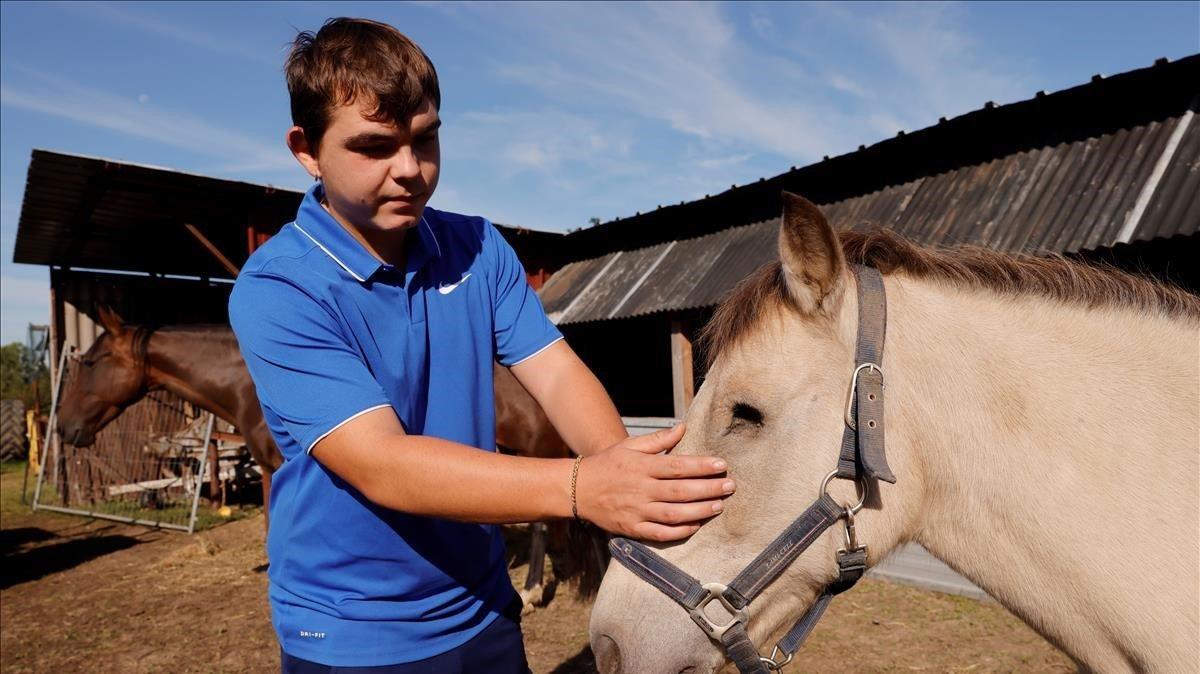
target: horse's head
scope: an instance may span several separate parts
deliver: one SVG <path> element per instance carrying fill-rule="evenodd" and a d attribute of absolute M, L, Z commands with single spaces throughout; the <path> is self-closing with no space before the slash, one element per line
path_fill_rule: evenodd
<path fill-rule="evenodd" d="M 699 581 L 728 583 L 817 498 L 823 478 L 837 466 L 846 410 L 847 387 L 852 375 L 858 322 L 854 279 L 837 236 L 814 204 L 785 193 L 778 262 L 767 265 L 742 283 L 716 312 L 704 335 L 712 365 L 686 419 L 688 432 L 673 452 L 726 457 L 739 490 L 727 500 L 725 510 L 684 543 L 653 546 L 662 556 Z M 619 564 L 612 563 L 602 585 L 591 618 L 591 642 L 602 672 L 709 672 L 718 669 L 726 657 L 679 605 Z M 839 523 L 825 533 L 749 606 L 749 633 L 759 648 L 800 616 L 838 575 L 834 556 L 844 537 Z M 872 483 L 872 497 L 857 518 L 858 537 L 868 543 L 872 561 L 895 544 L 881 529 L 880 503 L 892 495 Z M 855 503 L 857 491 L 851 482 L 835 479 L 828 490 L 838 503 Z M 705 609 L 718 625 L 729 615 L 714 601 Z M 906 467 L 892 462 L 897 474 Z"/>
<path fill-rule="evenodd" d="M 121 413 L 123 409 L 140 398 L 145 389 L 145 338 L 148 332 L 127 327 L 115 312 L 103 306 L 98 313 L 105 331 L 71 367 L 72 371 L 59 400 L 57 411 L 59 432 L 64 442 L 80 446 L 88 446 L 94 442 L 96 434 Z"/>

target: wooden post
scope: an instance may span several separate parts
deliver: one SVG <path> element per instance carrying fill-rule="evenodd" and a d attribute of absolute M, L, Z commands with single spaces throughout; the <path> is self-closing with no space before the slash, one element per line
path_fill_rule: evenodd
<path fill-rule="evenodd" d="M 675 418 L 683 418 L 694 397 L 694 373 L 692 349 L 692 345 L 688 330 L 688 325 L 685 321 L 677 320 L 671 320 L 671 352 L 674 412 Z"/>
<path fill-rule="evenodd" d="M 210 499 L 215 508 L 224 505 L 225 497 L 220 478 L 220 466 L 218 446 L 217 440 L 210 438 L 207 449 L 208 453 Z"/>
<path fill-rule="evenodd" d="M 189 223 L 184 223 L 184 227 L 215 259 L 235 278 L 238 276 L 240 269 L 234 264 L 206 237 L 200 232 L 198 228 Z"/>

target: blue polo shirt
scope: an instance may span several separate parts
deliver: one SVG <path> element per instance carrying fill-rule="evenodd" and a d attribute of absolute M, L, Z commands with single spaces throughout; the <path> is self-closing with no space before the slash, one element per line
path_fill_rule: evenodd
<path fill-rule="evenodd" d="M 229 315 L 270 429 L 286 460 L 273 477 L 270 508 L 269 591 L 273 621 L 284 651 L 300 658 L 334 666 L 371 666 L 411 662 L 449 651 L 483 631 L 513 597 L 499 528 L 414 516 L 377 506 L 310 456 L 311 447 L 339 426 L 367 411 L 391 407 L 408 434 L 433 436 L 495 452 L 493 360 L 510 367 L 562 339 L 529 286 L 515 253 L 488 220 L 429 209 L 409 237 L 406 267 L 400 270 L 376 259 L 321 207 L 319 185 L 306 194 L 296 218 L 250 257 L 240 273 L 229 302 Z"/>

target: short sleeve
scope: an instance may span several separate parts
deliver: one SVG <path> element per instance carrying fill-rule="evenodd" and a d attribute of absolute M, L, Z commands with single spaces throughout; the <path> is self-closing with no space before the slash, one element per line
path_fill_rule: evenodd
<path fill-rule="evenodd" d="M 365 412 L 390 405 L 390 401 L 357 352 L 351 348 L 338 323 L 322 305 L 292 281 L 279 275 L 252 273 L 240 276 L 230 297 L 229 316 L 242 354 L 256 387 L 260 402 L 278 418 L 289 433 L 306 452 L 337 427 Z"/>
<path fill-rule="evenodd" d="M 538 353 L 558 340 L 562 339 L 562 335 L 546 315 L 540 300 L 527 281 L 525 271 L 511 246 L 491 224 L 487 223 L 485 227 L 485 248 L 494 262 L 494 331 L 496 356 L 501 365 L 510 367 Z"/>

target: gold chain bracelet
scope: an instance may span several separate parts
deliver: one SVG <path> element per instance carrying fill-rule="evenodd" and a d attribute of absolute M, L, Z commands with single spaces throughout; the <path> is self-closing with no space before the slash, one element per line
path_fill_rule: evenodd
<path fill-rule="evenodd" d="M 577 481 L 579 469 L 584 456 L 579 456 L 574 460 L 571 478 L 570 489 L 571 507 L 573 519 L 579 520 L 579 516 L 577 506 Z"/>

